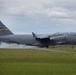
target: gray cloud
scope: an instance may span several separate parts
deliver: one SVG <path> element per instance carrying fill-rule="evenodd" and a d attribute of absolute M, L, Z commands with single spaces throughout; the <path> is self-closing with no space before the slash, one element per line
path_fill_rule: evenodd
<path fill-rule="evenodd" d="M 76 22 L 76 3 L 75 5 L 76 1 L 76 0 L 0 0 L 0 10 L 1 12 L 13 15 L 22 15 L 31 17 L 36 19 L 39 18 L 39 19 L 44 17 L 45 15 L 45 18 L 52 20 L 55 22 L 59 21 L 63 23 L 64 22 L 65 23 L 69 23 L 67 24 L 72 23 L 74 24 L 75 22 L 76 24 L 75 20 Z"/>
<path fill-rule="evenodd" d="M 76 1 L 74 0 L 66 0 L 68 1 L 64 0 L 14 0 L 16 1 L 12 0 L 0 0 L 0 8 L 5 9 L 5 11 L 13 14 L 18 14 L 18 13 L 22 14 L 20 13 L 29 14 L 33 14 L 37 13 L 44 14 L 49 14 L 47 13 L 51 11 L 48 11 L 48 9 L 53 10 L 55 8 L 60 9 L 61 8 L 60 12 L 61 11 L 67 10 L 70 11 L 74 9 L 76 9 L 76 3 L 75 5 Z M 58 11 L 57 9 L 56 11 Z"/>
<path fill-rule="evenodd" d="M 5 6 L 3 1 L 1 0 L 0 1 L 0 12 L 4 9 L 4 5 Z"/>

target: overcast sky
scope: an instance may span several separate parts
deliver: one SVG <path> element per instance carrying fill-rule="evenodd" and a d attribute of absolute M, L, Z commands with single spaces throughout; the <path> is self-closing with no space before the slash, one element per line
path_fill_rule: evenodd
<path fill-rule="evenodd" d="M 0 20 L 14 33 L 29 33 L 33 32 L 38 33 L 49 33 L 64 32 L 76 32 L 76 0 L 0 0 Z"/>

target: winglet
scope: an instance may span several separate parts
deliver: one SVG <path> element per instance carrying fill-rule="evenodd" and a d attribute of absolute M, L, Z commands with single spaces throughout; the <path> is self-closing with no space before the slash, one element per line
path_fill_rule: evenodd
<path fill-rule="evenodd" d="M 33 31 L 32 33 L 33 37 L 36 38 L 38 37 L 36 35 Z"/>

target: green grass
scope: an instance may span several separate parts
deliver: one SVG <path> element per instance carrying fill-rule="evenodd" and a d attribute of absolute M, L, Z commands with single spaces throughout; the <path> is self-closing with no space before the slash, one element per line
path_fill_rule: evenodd
<path fill-rule="evenodd" d="M 51 47 L 48 49 L 0 49 L 0 75 L 76 75 L 76 46 L 73 47 L 75 48 L 73 48 L 69 46 L 57 46 L 53 47 L 55 48 Z"/>

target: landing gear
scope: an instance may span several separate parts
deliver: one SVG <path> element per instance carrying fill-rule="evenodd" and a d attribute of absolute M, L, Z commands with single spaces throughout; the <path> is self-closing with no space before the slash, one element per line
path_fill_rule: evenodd
<path fill-rule="evenodd" d="M 50 46 L 38 46 L 41 48 L 48 48 Z"/>
<path fill-rule="evenodd" d="M 49 46 L 46 46 L 47 49 Z"/>

